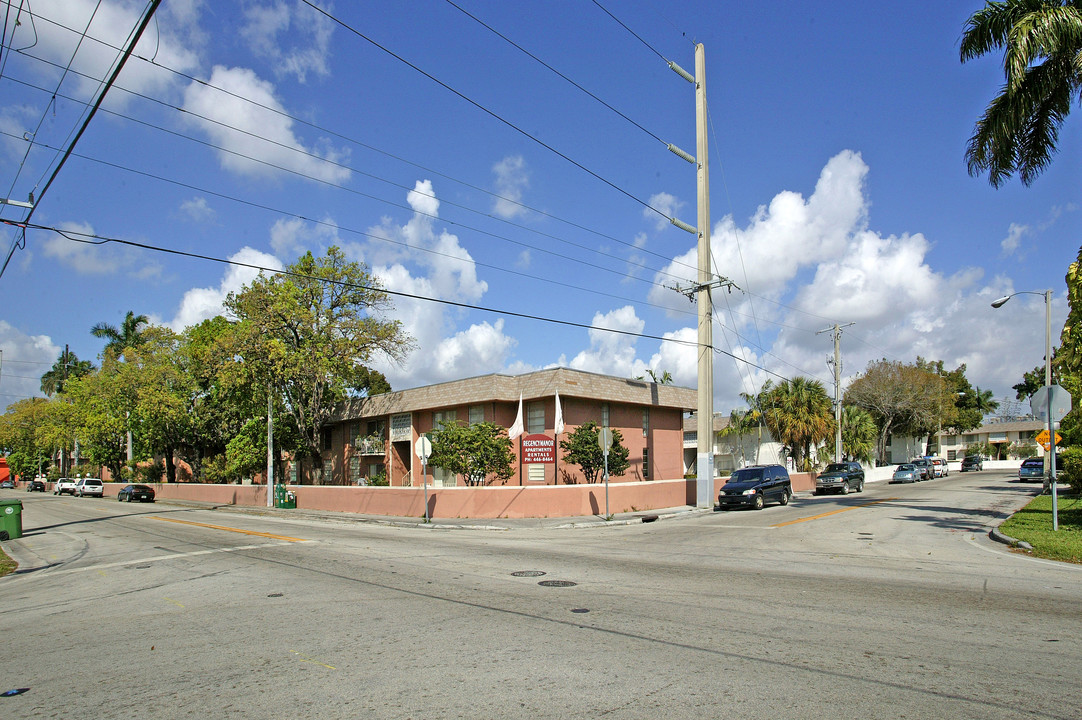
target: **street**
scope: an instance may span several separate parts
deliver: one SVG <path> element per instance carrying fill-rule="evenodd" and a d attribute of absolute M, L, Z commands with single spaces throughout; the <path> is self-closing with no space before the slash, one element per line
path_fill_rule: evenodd
<path fill-rule="evenodd" d="M 1077 718 L 1081 704 L 1082 568 L 1030 558 L 988 539 L 988 529 L 1025 503 L 1037 487 L 1015 483 L 1006 471 L 984 471 L 909 485 L 869 484 L 861 495 L 795 498 L 788 507 L 771 505 L 761 511 L 699 512 L 657 522 L 612 527 L 475 529 L 387 526 L 342 519 L 260 514 L 22 493 L 25 537 L 3 544 L 9 553 L 41 567 L 0 579 L 4 688 L 30 688 L 0 701 L 3 718 L 185 718 L 189 717 L 452 718 L 610 717 L 615 718 Z"/>

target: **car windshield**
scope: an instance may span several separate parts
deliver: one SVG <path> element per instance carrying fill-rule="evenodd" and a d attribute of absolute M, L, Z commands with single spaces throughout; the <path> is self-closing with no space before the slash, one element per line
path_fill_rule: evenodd
<path fill-rule="evenodd" d="M 907 471 L 911 471 L 915 470 L 915 466 L 911 464 L 903 464 L 898 467 L 897 471 L 903 472 Z"/>
<path fill-rule="evenodd" d="M 737 470 L 733 472 L 730 478 L 730 482 L 738 483 L 751 482 L 757 482 L 762 480 L 763 476 L 763 470 L 746 468 L 746 469 Z"/>
<path fill-rule="evenodd" d="M 843 472 L 847 470 L 846 465 L 838 463 L 833 463 L 826 466 L 825 472 Z"/>

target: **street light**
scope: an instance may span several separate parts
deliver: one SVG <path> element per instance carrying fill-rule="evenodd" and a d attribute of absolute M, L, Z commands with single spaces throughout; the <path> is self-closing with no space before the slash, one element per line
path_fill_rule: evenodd
<path fill-rule="evenodd" d="M 1048 290 L 1042 293 L 1033 291 L 1020 291 L 998 299 L 991 303 L 992 308 L 1000 308 L 1015 295 L 1024 294 L 1043 295 L 1045 302 L 1046 317 L 1045 368 L 1045 386 L 1050 389 L 1052 384 L 1051 365 L 1051 305 L 1053 290 Z M 1049 440 L 1049 463 L 1048 468 L 1053 500 L 1053 530 L 1058 530 L 1058 519 L 1056 511 L 1057 500 L 1055 432 L 1052 411 L 1052 393 L 1049 389 L 1047 396 L 1047 416 Z"/>

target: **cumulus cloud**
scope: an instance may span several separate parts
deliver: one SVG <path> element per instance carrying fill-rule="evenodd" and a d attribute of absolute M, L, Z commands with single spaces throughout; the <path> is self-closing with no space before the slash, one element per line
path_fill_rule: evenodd
<path fill-rule="evenodd" d="M 671 224 L 668 218 L 673 217 L 680 219 L 694 227 L 695 223 L 694 218 L 688 219 L 679 217 L 680 212 L 686 204 L 675 196 L 665 192 L 661 192 L 651 196 L 648 203 L 651 207 L 664 213 L 665 217 L 661 216 L 651 208 L 644 208 L 643 217 L 655 223 L 655 229 L 659 232 Z"/>
<path fill-rule="evenodd" d="M 252 5 L 245 9 L 245 24 L 240 30 L 240 35 L 247 43 L 254 55 L 269 62 L 279 76 L 293 75 L 300 82 L 305 82 L 309 73 L 321 76 L 329 75 L 328 61 L 330 41 L 334 26 L 330 19 L 298 3 L 288 3 L 280 1 L 264 5 Z"/>
<path fill-rule="evenodd" d="M 40 391 L 40 377 L 54 364 L 62 349 L 46 335 L 29 335 L 0 319 L 0 349 L 3 353 L 3 372 L 0 376 L 0 407 L 5 407 L 23 398 L 43 395 Z"/>
<path fill-rule="evenodd" d="M 229 171 L 248 176 L 265 177 L 281 174 L 279 168 L 329 183 L 341 183 L 348 179 L 350 172 L 344 165 L 349 159 L 348 149 L 333 148 L 328 141 L 306 142 L 295 133 L 293 120 L 287 116 L 272 84 L 259 78 L 253 70 L 243 68 L 215 66 L 208 84 L 193 82 L 184 91 L 183 109 L 190 114 L 189 120 L 224 150 L 218 154 L 221 166 Z"/>
<path fill-rule="evenodd" d="M 1008 234 L 1001 242 L 1001 248 L 1003 255 L 1012 255 L 1019 247 L 1023 238 L 1031 232 L 1029 226 L 1015 223 L 1011 223 L 1008 229 Z"/>
<path fill-rule="evenodd" d="M 524 192 L 529 186 L 529 177 L 524 158 L 520 155 L 506 157 L 494 165 L 492 169 L 495 176 L 495 191 L 497 196 L 494 200 L 493 207 L 493 212 L 498 216 L 505 219 L 511 219 L 527 213 L 526 208 L 521 204 Z"/>
<path fill-rule="evenodd" d="M 71 238 L 58 234 L 49 235 L 40 246 L 45 257 L 53 259 L 83 275 L 106 275 L 123 273 L 136 278 L 143 279 L 160 275 L 162 269 L 160 263 L 147 257 L 146 252 L 126 246 L 113 244 L 101 245 L 79 242 L 77 238 L 92 238 L 95 234 L 94 228 L 87 223 L 65 222 L 59 224 L 59 229 L 68 233 Z"/>
<path fill-rule="evenodd" d="M 321 256 L 330 245 L 342 245 L 337 230 L 337 224 L 329 219 L 319 223 L 311 223 L 298 218 L 277 219 L 270 231 L 270 242 L 273 250 L 278 257 L 291 261 L 309 251 Z"/>
<path fill-rule="evenodd" d="M 645 327 L 644 321 L 640 319 L 632 306 L 625 306 L 606 313 L 596 312 L 591 322 L 591 328 L 588 333 L 590 343 L 589 348 L 580 352 L 566 364 L 571 368 L 591 372 L 602 373 L 625 377 L 633 377 L 643 375 L 645 371 L 645 364 L 636 358 L 636 334 L 642 333 Z"/>
<path fill-rule="evenodd" d="M 237 265 L 229 265 L 218 287 L 196 288 L 187 291 L 182 298 L 174 319 L 167 324 L 177 332 L 224 313 L 223 303 L 229 293 L 237 291 L 257 277 L 260 271 L 252 267 Z M 227 259 L 231 261 L 276 270 L 284 269 L 284 265 L 274 256 L 245 246 Z"/>
<path fill-rule="evenodd" d="M 210 207 L 205 197 L 200 196 L 185 201 L 181 203 L 180 208 L 181 213 L 190 220 L 197 223 L 205 223 L 212 222 L 216 217 L 216 213 L 214 209 Z"/>

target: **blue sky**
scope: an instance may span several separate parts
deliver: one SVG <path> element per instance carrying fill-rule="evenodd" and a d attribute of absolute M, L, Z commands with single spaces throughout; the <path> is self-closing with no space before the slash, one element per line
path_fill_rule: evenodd
<path fill-rule="evenodd" d="M 1080 245 L 1080 117 L 1068 118 L 1055 164 L 1028 189 L 1014 180 L 998 190 L 967 173 L 962 153 L 975 121 L 1003 82 L 998 56 L 961 65 L 957 47 L 965 21 L 983 3 L 601 2 L 578 0 L 505 2 L 317 3 L 340 24 L 302 2 L 165 0 L 103 106 L 43 198 L 42 189 L 145 4 L 118 0 L 36 0 L 16 25 L 9 12 L 0 72 L 0 197 L 39 199 L 32 221 L 38 225 L 274 268 L 335 243 L 369 266 L 389 290 L 496 310 L 477 310 L 397 296 L 394 313 L 417 343 L 404 365 L 376 361 L 397 389 L 495 372 L 515 373 L 557 365 L 629 377 L 669 371 L 679 385 L 696 385 L 695 351 L 682 341 L 694 340 L 694 306 L 672 289 L 695 265 L 694 237 L 666 222 L 665 215 L 696 224 L 694 168 L 665 150 L 667 141 L 695 152 L 694 91 L 664 60 L 694 70 L 694 42 L 704 43 L 709 110 L 712 241 L 718 271 L 739 288 L 716 296 L 715 410 L 727 411 L 766 380 L 805 375 L 831 383 L 829 325 L 851 323 L 842 336 L 844 376 L 849 379 L 878 357 L 911 362 L 918 356 L 967 366 L 971 382 L 1003 398 L 1026 370 L 1043 363 L 1044 299 L 1024 294 L 996 311 L 988 303 L 1012 291 L 1053 289 L 1056 339 L 1066 313 L 1064 274 Z M 221 299 L 254 277 L 250 269 L 113 243 L 89 246 L 49 231 L 31 229 L 0 280 L 0 407 L 32 394 L 65 345 L 83 359 L 96 359 L 104 344 L 88 332 L 99 321 L 119 325 L 129 309 L 178 330 L 221 312 Z M 26 210 L 6 206 L 0 219 L 22 221 Z M 0 226 L 5 253 L 17 237 L 11 226 Z"/>

